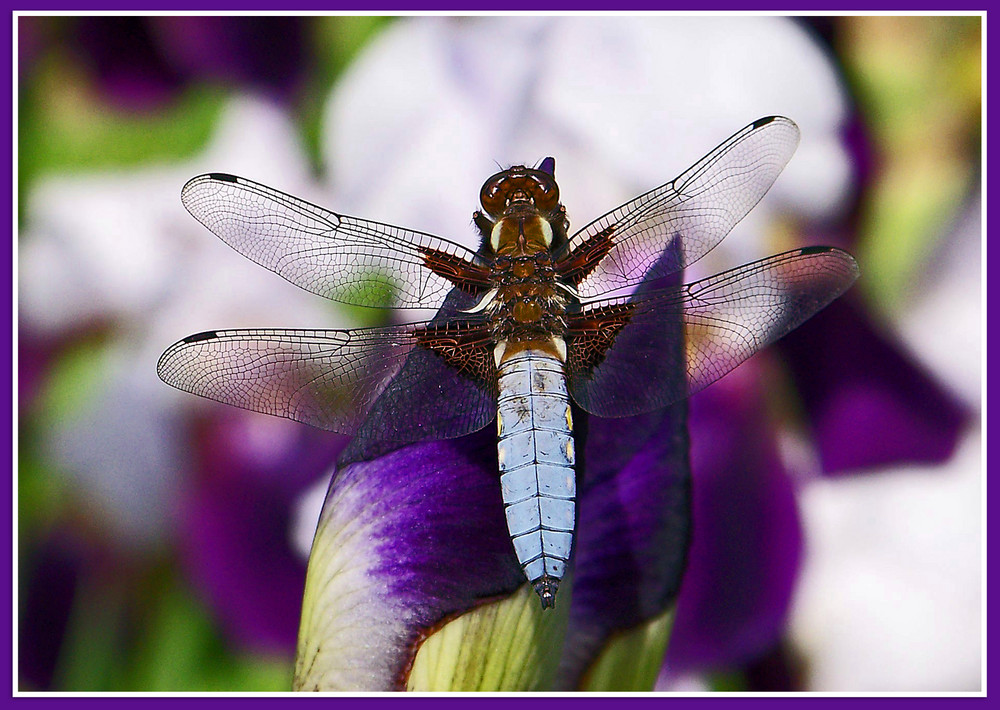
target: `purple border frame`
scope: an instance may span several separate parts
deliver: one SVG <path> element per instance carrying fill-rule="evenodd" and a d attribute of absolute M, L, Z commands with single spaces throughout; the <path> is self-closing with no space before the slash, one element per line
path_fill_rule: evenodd
<path fill-rule="evenodd" d="M 925 707 L 932 703 L 934 707 L 987 700 L 982 697 L 860 697 L 843 696 L 821 697 L 796 695 L 771 697 L 750 697 L 721 694 L 705 697 L 622 695 L 611 697 L 580 694 L 574 695 L 545 696 L 541 702 L 579 709 L 582 704 L 588 707 L 602 707 L 625 701 L 642 704 L 669 703 L 672 710 L 681 707 L 720 707 L 722 703 L 738 701 L 742 707 L 763 708 L 774 702 L 802 704 L 844 707 L 849 703 L 851 710 L 861 710 L 868 706 L 910 707 L 912 703 Z M 262 694 L 250 697 L 216 696 L 170 696 L 82 697 L 66 696 L 58 697 L 34 696 L 11 699 L 30 704 L 35 708 L 68 702 L 93 707 L 102 707 L 109 703 L 129 702 L 166 703 L 227 704 L 292 703 L 304 697 L 270 696 Z M 582 3 L 557 0 L 541 3 L 524 0 L 507 0 L 503 2 L 473 1 L 479 7 L 472 7 L 473 3 L 449 1 L 428 5 L 418 0 L 396 0 L 388 13 L 424 10 L 431 12 L 466 11 L 580 11 L 607 9 L 607 3 L 598 3 L 591 0 Z M 397 696 L 363 696 L 326 698 L 326 702 L 336 702 L 339 707 L 367 707 L 403 702 L 410 706 L 433 708 L 445 703 L 474 703 L 479 706 L 499 708 L 521 700 L 520 696 L 502 697 L 458 695 L 454 696 L 414 696 L 401 694 Z M 792 15 L 808 11 L 848 12 L 869 10 L 946 12 L 940 2 L 903 3 L 896 1 L 861 7 L 866 2 L 837 7 L 840 3 L 816 4 L 814 8 L 803 8 L 801 3 L 766 0 L 755 5 L 751 11 L 787 12 Z M 146 1 L 143 7 L 117 1 L 102 3 L 100 11 L 128 10 L 169 11 L 230 11 L 267 9 L 268 3 L 241 3 L 230 0 L 216 0 L 210 4 L 191 0 Z M 748 3 L 730 1 L 713 3 L 709 8 L 695 3 L 658 2 L 650 0 L 633 0 L 614 8 L 614 12 L 639 10 L 662 11 L 749 10 Z M 290 12 L 316 10 L 368 13 L 383 12 L 384 4 L 357 0 L 345 6 L 336 8 L 315 0 L 299 0 Z M 14 3 L 10 12 L 25 11 L 83 12 L 96 10 L 92 5 L 74 1 L 62 0 L 48 5 L 31 1 Z M 4 259 L 10 259 L 8 270 L 12 277 L 12 285 L 6 292 L 6 313 L 13 314 L 13 284 L 15 264 L 12 250 L 6 252 Z M 5 335 L 12 339 L 5 351 L 6 372 L 12 373 L 14 323 L 10 321 Z M 13 107 L 4 116 L 12 139 L 7 145 L 8 163 L 13 169 Z M 12 77 L 13 27 L 5 44 L 5 64 L 8 77 Z M 987 5 L 981 2 L 960 8 L 963 12 L 986 11 Z M 7 570 L 13 570 L 13 539 L 7 546 Z M 5 591 L 8 609 L 12 606 L 13 579 Z M 12 644 L 6 646 L 8 668 L 14 669 Z M 13 638 L 13 613 L 7 620 L 8 638 Z M 8 384 L 9 401 L 14 402 L 13 374 Z M 10 182 L 10 196 L 14 194 L 12 171 L 4 178 Z M 987 334 L 989 319 L 989 290 L 984 279 L 987 297 Z M 983 688 L 989 688 L 991 675 L 988 666 Z M 5 493 L 10 510 L 13 504 L 12 493 L 10 489 Z M 987 267 L 996 261 L 1000 270 L 1000 255 L 987 260 Z M 995 148 L 984 156 L 988 165 L 991 158 L 999 149 Z M 10 429 L 13 433 L 13 407 L 7 409 L 7 416 L 11 417 Z M 984 191 L 988 203 L 997 189 Z M 16 688 L 16 674 L 12 669 L 12 688 Z M 988 555 L 985 573 L 988 581 L 990 559 Z M 14 222 L 14 206 L 11 198 L 12 210 L 9 222 Z M 988 81 L 986 96 L 995 82 Z M 8 459 L 13 456 L 12 439 Z M 988 641 L 990 627 L 984 629 Z M 997 77 L 998 66 L 991 74 Z M 14 96 L 11 88 L 6 97 Z M 987 431 L 983 441 L 990 439 Z M 531 695 L 523 698 L 530 702 Z M 985 344 L 988 353 L 988 337 Z"/>
<path fill-rule="evenodd" d="M 305 11 L 394 13 L 419 11 L 438 12 L 457 12 L 484 11 L 491 12 L 531 11 L 542 13 L 554 11 L 567 12 L 602 11 L 618 12 L 639 11 L 732 11 L 777 12 L 793 15 L 804 12 L 845 12 L 871 10 L 891 12 L 928 12 L 985 11 L 989 5 L 984 2 L 971 3 L 960 8 L 948 8 L 940 2 L 925 0 L 915 3 L 895 0 L 879 3 L 815 3 L 813 7 L 784 0 L 766 0 L 753 4 L 736 0 L 723 0 L 708 4 L 671 0 L 630 0 L 617 6 L 604 0 L 547 0 L 543 2 L 528 0 L 465 0 L 440 0 L 432 3 L 419 0 L 396 0 L 387 3 L 362 0 L 333 5 L 316 0 L 298 0 L 291 6 L 280 11 L 292 13 Z M 96 6 L 76 0 L 62 0 L 48 4 L 23 0 L 12 5 L 12 11 L 44 10 L 69 12 L 142 10 L 155 11 L 259 11 L 273 8 L 273 2 L 239 2 L 235 0 L 216 0 L 206 3 L 195 0 L 171 0 L 140 3 L 143 7 L 117 0 L 106 1 Z"/>

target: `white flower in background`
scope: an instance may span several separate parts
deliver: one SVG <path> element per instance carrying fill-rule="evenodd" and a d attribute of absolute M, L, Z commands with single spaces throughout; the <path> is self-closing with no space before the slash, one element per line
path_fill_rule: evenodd
<path fill-rule="evenodd" d="M 478 186 L 500 165 L 531 163 L 551 154 L 573 231 L 628 199 L 675 177 L 740 127 L 768 114 L 786 115 L 799 124 L 803 137 L 795 155 L 765 199 L 724 242 L 725 257 L 706 266 L 724 268 L 774 252 L 752 237 L 774 216 L 769 204 L 808 218 L 827 216 L 841 203 L 850 178 L 848 158 L 838 136 L 846 114 L 846 102 L 832 65 L 801 27 L 787 19 L 758 17 L 620 17 L 516 18 L 413 19 L 401 21 L 386 30 L 346 73 L 331 98 L 324 136 L 328 164 L 345 211 L 429 231 L 469 244 L 476 243 L 469 216 L 478 205 Z"/>

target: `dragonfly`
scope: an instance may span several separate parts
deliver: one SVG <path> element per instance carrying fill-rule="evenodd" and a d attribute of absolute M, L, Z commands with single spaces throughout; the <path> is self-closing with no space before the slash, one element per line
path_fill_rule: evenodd
<path fill-rule="evenodd" d="M 490 176 L 480 190 L 481 208 L 472 215 L 481 242 L 475 251 L 443 237 L 336 213 L 258 183 L 221 172 L 194 177 L 182 189 L 182 202 L 193 217 L 241 254 L 311 293 L 356 306 L 435 310 L 432 320 L 347 330 L 253 329 L 214 330 L 191 335 L 168 347 L 156 365 L 160 379 L 176 388 L 235 406 L 362 437 L 374 447 L 464 436 L 497 422 L 498 473 L 508 531 L 518 562 L 544 608 L 551 608 L 570 559 L 575 528 L 577 471 L 573 432 L 573 405 L 596 417 L 626 417 L 669 406 L 706 387 L 765 346 L 784 336 L 847 290 L 860 274 L 853 256 L 835 247 L 799 247 L 684 285 L 682 271 L 714 248 L 768 191 L 799 143 L 799 130 L 791 119 L 771 115 L 745 126 L 679 176 L 610 211 L 571 235 L 551 156 L 533 167 L 516 165 Z"/>

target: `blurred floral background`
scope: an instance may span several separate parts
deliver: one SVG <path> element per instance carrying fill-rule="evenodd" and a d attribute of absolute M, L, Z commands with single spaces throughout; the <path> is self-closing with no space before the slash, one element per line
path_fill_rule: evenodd
<path fill-rule="evenodd" d="M 695 535 L 660 690 L 974 691 L 981 689 L 982 580 L 981 21 L 980 17 L 697 18 L 82 17 L 20 16 L 16 23 L 18 94 L 17 635 L 20 690 L 288 690 L 308 548 L 322 495 L 343 439 L 299 424 L 232 409 L 174 391 L 156 379 L 155 362 L 164 348 L 187 334 L 218 327 L 355 327 L 385 318 L 308 295 L 233 252 L 186 214 L 177 196 L 186 179 L 208 170 L 237 173 L 334 209 L 475 244 L 470 219 L 481 183 L 496 167 L 554 155 L 565 204 L 575 227 L 682 171 L 735 130 L 761 116 L 784 113 L 801 125 L 800 149 L 763 203 L 693 272 L 714 271 L 801 244 L 834 244 L 855 253 L 863 275 L 850 293 L 790 336 L 691 400 Z"/>

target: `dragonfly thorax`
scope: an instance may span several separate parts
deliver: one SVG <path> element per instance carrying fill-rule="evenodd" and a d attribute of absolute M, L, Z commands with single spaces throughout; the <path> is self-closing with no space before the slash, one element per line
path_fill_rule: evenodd
<path fill-rule="evenodd" d="M 494 225 L 490 233 L 490 245 L 496 255 L 511 257 L 529 256 L 542 252 L 549 252 L 553 244 L 553 230 L 548 221 L 532 209 L 516 211 L 500 220 Z"/>
<path fill-rule="evenodd" d="M 494 337 L 498 340 L 517 342 L 546 339 L 552 336 L 561 336 L 565 330 L 565 316 L 569 300 L 565 289 L 560 287 L 549 251 L 537 251 L 532 254 L 513 257 L 499 255 L 493 262 L 490 276 L 493 286 L 487 297 L 489 301 L 480 307 L 489 317 Z"/>

